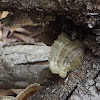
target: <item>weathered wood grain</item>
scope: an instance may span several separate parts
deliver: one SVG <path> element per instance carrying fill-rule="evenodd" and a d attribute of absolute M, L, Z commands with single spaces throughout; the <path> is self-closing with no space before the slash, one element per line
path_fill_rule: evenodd
<path fill-rule="evenodd" d="M 0 42 L 1 43 L 0 48 L 0 88 L 6 88 L 4 89 L 11 88 L 24 88 L 30 84 L 35 83 L 41 83 L 45 82 L 51 74 L 48 68 L 48 64 L 49 64 L 47 60 L 49 55 L 50 47 L 49 47 L 45 45 L 15 45 L 11 46 L 11 45 Z"/>

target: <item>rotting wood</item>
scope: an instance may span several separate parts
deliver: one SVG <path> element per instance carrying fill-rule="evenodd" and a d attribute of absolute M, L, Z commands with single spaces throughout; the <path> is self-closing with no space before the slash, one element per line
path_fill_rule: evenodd
<path fill-rule="evenodd" d="M 84 26 L 82 25 L 88 24 L 88 27 L 93 28 L 91 27 L 95 26 L 95 24 L 99 22 L 100 18 L 99 19 L 100 6 L 100 2 L 99 0 L 95 0 L 95 2 L 92 0 L 86 0 L 88 1 L 84 0 L 29 0 L 31 1 L 27 0 L 0 0 L 0 10 L 8 10 L 17 12 L 16 11 L 16 10 L 23 11 L 27 11 L 33 13 L 35 9 L 35 12 L 45 12 L 44 16 L 45 15 L 47 15 L 46 12 L 51 13 L 52 15 L 56 13 L 56 14 L 60 14 L 62 13 L 67 14 L 67 18 L 69 18 L 75 22 L 76 24 L 80 25 Z M 31 15 L 34 16 L 34 15 L 35 14 Z"/>
<path fill-rule="evenodd" d="M 4 89 L 11 88 L 24 88 L 30 84 L 35 83 L 41 83 L 41 84 L 47 80 L 52 75 L 48 68 L 49 64 L 47 60 L 49 55 L 50 47 L 49 47 L 45 45 L 18 45 L 12 46 L 8 44 L 8 45 L 3 42 L 0 42 L 1 43 L 0 48 L 1 46 L 0 53 L 0 88 L 6 88 Z"/>
<path fill-rule="evenodd" d="M 72 72 L 70 72 L 68 73 L 66 78 L 64 79 L 59 78 L 58 76 L 54 76 L 52 77 L 50 82 L 46 84 L 42 90 L 38 91 L 35 95 L 31 96 L 28 100 L 34 100 L 32 99 L 37 100 L 99 100 L 100 96 L 100 90 L 99 92 L 100 86 L 100 82 L 99 78 L 100 74 L 100 65 L 99 58 L 95 58 L 90 51 L 87 51 L 86 56 L 85 54 L 83 66 Z"/>
<path fill-rule="evenodd" d="M 98 43 L 98 46 L 96 46 L 94 41 L 91 42 L 91 36 L 87 36 L 85 37 L 89 40 L 86 45 L 89 50 L 90 48 L 90 51 L 86 53 L 85 59 L 84 61 L 84 65 L 80 68 L 72 72 L 70 72 L 69 71 L 68 76 L 65 80 L 60 78 L 54 74 L 50 81 L 46 84 L 45 85 L 44 83 L 45 87 L 35 95 L 29 98 L 31 99 L 28 100 L 50 100 L 68 100 L 66 99 L 73 100 L 78 100 L 76 99 L 82 100 L 86 99 L 93 100 L 99 100 L 100 96 L 100 81 L 99 77 L 100 69 L 100 58 L 97 56 L 100 56 L 100 47 Z M 0 1 L 1 5 L 0 9 L 3 10 L 7 10 L 11 11 L 16 12 L 16 10 L 21 11 L 25 11 L 27 10 L 29 14 L 33 19 L 34 19 L 33 15 L 30 14 L 34 14 L 36 11 L 41 12 L 43 12 L 41 17 L 44 17 L 44 15 L 49 13 L 50 15 L 55 16 L 55 13 L 57 16 L 61 14 L 64 15 L 65 15 L 66 19 L 69 19 L 74 22 L 74 24 L 80 25 L 83 29 L 88 28 L 86 27 L 93 28 L 99 24 L 100 19 L 99 15 L 100 9 L 100 1 L 98 0 L 89 0 L 71 0 L 73 1 L 67 0 L 30 0 L 31 2 L 30 4 L 29 0 L 20 0 L 22 1 L 16 0 L 2 0 Z M 97 38 L 97 42 L 99 43 L 99 38 Z M 89 29 L 90 30 L 88 33 L 90 32 L 91 35 L 91 30 Z M 98 34 L 97 33 L 98 37 L 100 37 Z M 95 41 L 94 35 L 93 38 Z M 92 55 L 96 54 L 95 55 L 95 56 Z M 34 13 L 33 12 L 34 9 Z M 98 48 L 99 46 L 99 50 Z M 92 50 L 92 54 L 91 52 Z"/>

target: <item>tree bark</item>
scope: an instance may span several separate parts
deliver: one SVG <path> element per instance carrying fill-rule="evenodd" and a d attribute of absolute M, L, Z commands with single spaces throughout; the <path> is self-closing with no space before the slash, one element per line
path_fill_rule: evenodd
<path fill-rule="evenodd" d="M 48 59 L 43 56 L 41 60 L 41 55 L 36 57 L 40 58 L 38 60 L 34 59 L 34 54 L 36 54 L 35 52 L 31 54 L 30 53 L 29 47 L 27 47 L 28 51 L 24 52 L 26 49 L 25 47 L 21 47 L 25 50 L 21 50 L 25 53 L 23 54 L 22 52 L 22 54 L 17 51 L 18 49 L 13 52 L 12 47 L 17 48 L 15 47 L 17 46 L 10 47 L 7 45 L 3 45 L 1 49 L 1 55 L 0 60 L 1 58 L 1 62 L 0 79 L 0 88 L 6 88 L 12 88 L 10 87 L 17 88 L 23 88 L 27 86 L 31 83 L 37 82 L 41 84 L 39 75 L 42 76 L 40 73 L 44 73 L 43 77 L 42 84 L 48 76 L 51 76 L 49 80 L 44 84 L 44 88 L 28 99 L 31 100 L 81 100 L 99 100 L 100 96 L 100 43 L 100 34 L 96 34 L 100 32 L 99 27 L 100 27 L 99 23 L 100 19 L 99 12 L 100 14 L 100 1 L 98 0 L 69 0 L 17 0 L 1 0 L 0 3 L 0 10 L 6 10 L 14 12 L 19 11 L 17 12 L 23 11 L 27 12 L 31 17 L 34 20 L 35 17 L 33 17 L 34 13 L 38 12 L 42 12 L 41 15 L 43 12 L 43 16 L 39 15 L 44 18 L 45 20 L 44 15 L 50 14 L 50 16 L 57 16 L 53 19 L 57 19 L 58 16 L 63 16 L 64 14 L 64 18 L 67 19 L 71 20 L 74 24 L 79 26 L 83 29 L 82 32 L 86 32 L 86 35 L 85 37 L 88 40 L 84 42 L 84 38 L 83 41 L 85 45 L 86 47 L 87 45 L 87 50 L 84 59 L 83 66 L 79 68 L 74 71 L 68 73 L 66 79 L 60 79 L 58 75 L 54 75 L 52 76 L 50 72 L 48 71 L 48 67 L 47 63 L 45 66 L 35 65 L 37 64 L 36 62 L 34 66 L 34 62 L 47 60 Z M 87 27 L 86 28 L 90 27 L 89 32 L 87 32 L 83 26 Z M 44 71 L 45 67 L 47 69 L 45 74 Z M 73 29 L 73 25 L 72 27 L 68 31 L 72 29 Z M 63 23 L 60 25 L 63 26 Z M 32 53 L 35 49 L 31 49 L 33 50 Z M 98 25 L 98 27 L 94 26 Z M 69 27 L 65 27 L 66 29 Z M 57 25 L 59 24 L 58 22 Z M 36 68 L 38 67 L 39 69 Z"/>
<path fill-rule="evenodd" d="M 0 52 L 0 88 L 6 88 L 4 89 L 11 88 L 24 88 L 29 85 L 33 83 L 41 83 L 41 84 L 46 81 L 51 74 L 48 68 L 49 64 L 47 60 L 49 55 L 50 47 L 49 47 L 45 45 L 12 45 L 14 46 L 0 42 L 1 45 L 0 46 L 1 47 Z"/>
<path fill-rule="evenodd" d="M 100 61 L 99 63 L 100 58 L 95 58 L 90 51 L 87 51 L 87 52 L 84 58 L 83 66 L 79 68 L 72 72 L 70 72 L 68 73 L 66 78 L 64 79 L 62 79 L 57 76 L 53 76 L 51 79 L 51 81 L 46 84 L 43 89 L 38 92 L 34 95 L 29 98 L 28 100 L 99 100 L 100 98 L 100 76 L 99 78 L 100 74 Z"/>
<path fill-rule="evenodd" d="M 88 1 L 84 0 L 20 0 L 22 1 L 16 0 L 0 0 L 0 10 L 8 10 L 17 12 L 16 11 L 16 10 L 20 11 L 24 11 L 33 12 L 35 9 L 35 12 L 39 11 L 40 12 L 51 13 L 52 15 L 55 14 L 59 14 L 63 13 L 67 15 L 67 19 L 68 18 L 74 21 L 77 25 L 83 25 L 81 26 L 88 24 L 88 27 L 93 27 L 95 23 L 99 21 L 100 20 L 99 16 L 100 8 L 100 2 L 99 0 L 95 0 L 95 2 L 92 0 L 86 0 Z"/>

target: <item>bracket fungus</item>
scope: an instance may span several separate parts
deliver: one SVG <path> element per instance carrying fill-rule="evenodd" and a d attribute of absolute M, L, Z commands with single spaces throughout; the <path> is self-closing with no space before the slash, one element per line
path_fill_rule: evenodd
<path fill-rule="evenodd" d="M 71 41 L 68 36 L 64 33 L 60 34 L 62 35 L 59 35 L 57 40 L 55 40 L 51 47 L 50 55 L 49 60 L 50 63 L 49 68 L 50 69 L 52 73 L 57 74 L 59 74 L 60 77 L 65 78 L 67 73 L 67 72 L 72 71 L 77 68 L 81 66 L 82 66 L 82 61 L 84 53 L 83 45 L 82 44 L 79 40 L 75 40 Z"/>

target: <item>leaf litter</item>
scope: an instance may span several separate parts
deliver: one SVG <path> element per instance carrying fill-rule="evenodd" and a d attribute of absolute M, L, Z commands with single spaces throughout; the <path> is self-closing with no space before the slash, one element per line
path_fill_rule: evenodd
<path fill-rule="evenodd" d="M 16 20 L 14 22 L 12 25 L 12 26 L 6 25 L 5 23 L 1 23 L 0 21 L 0 41 L 2 41 L 13 44 L 17 42 L 18 43 L 24 42 L 26 44 L 37 44 L 35 43 L 39 44 L 40 43 L 41 45 L 42 40 L 41 42 L 41 37 L 40 35 L 42 31 L 42 24 L 40 23 L 32 23 L 30 26 L 29 22 L 27 25 L 27 22 L 21 26 L 17 25 L 20 24 L 16 22 L 19 20 L 20 22 L 20 18 L 16 18 Z M 27 87 L 25 88 L 27 89 L 12 89 L 14 88 L 6 90 L 4 89 L 0 89 L 0 100 L 27 100 L 28 97 L 32 95 L 40 89 L 43 88 L 39 85 L 41 84 L 34 83 L 36 84 L 32 84 Z M 0 20 L 5 19 L 8 17 L 9 13 L 8 11 L 2 11 L 4 12 L 0 12 Z M 14 24 L 14 28 L 13 25 L 13 24 Z M 30 20 L 29 18 L 28 20 Z M 31 24 L 31 21 L 30 22 Z"/>

